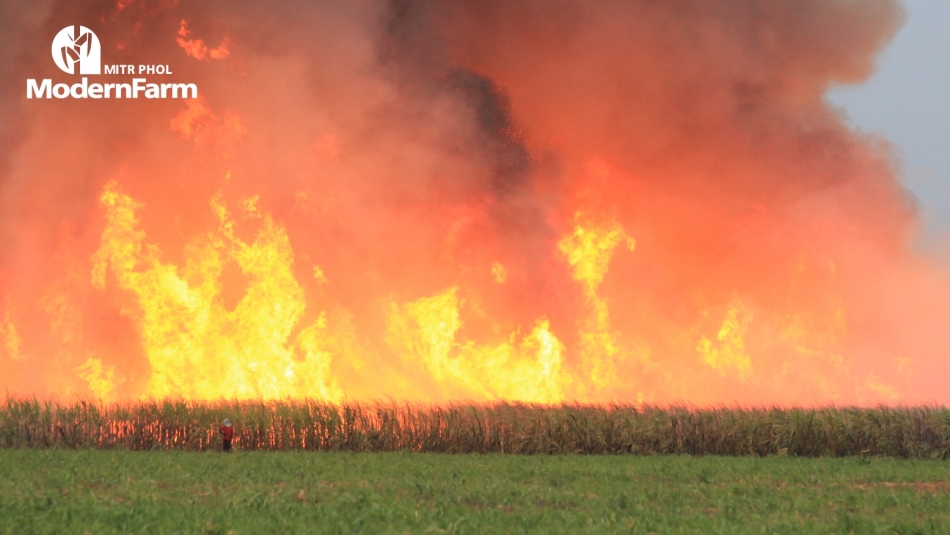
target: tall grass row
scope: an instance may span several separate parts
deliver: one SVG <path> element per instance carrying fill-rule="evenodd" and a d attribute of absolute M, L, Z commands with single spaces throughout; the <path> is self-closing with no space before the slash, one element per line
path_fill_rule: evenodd
<path fill-rule="evenodd" d="M 629 405 L 569 405 L 549 406 L 507 403 L 441 406 L 392 403 L 346 403 L 337 405 L 316 401 L 259 402 L 210 402 L 154 401 L 107 405 L 85 402 L 66 404 L 9 398 L 0 407 L 0 448 L 69 448 L 202 451 L 220 448 L 219 428 L 225 416 L 235 422 L 235 449 L 279 451 L 295 450 L 372 452 L 379 451 L 405 451 L 455 453 L 568 454 L 622 454 L 645 455 L 672 454 L 743 456 L 789 455 L 806 457 L 855 455 L 939 459 L 950 458 L 950 410 L 938 406 L 786 408 L 708 408 Z"/>

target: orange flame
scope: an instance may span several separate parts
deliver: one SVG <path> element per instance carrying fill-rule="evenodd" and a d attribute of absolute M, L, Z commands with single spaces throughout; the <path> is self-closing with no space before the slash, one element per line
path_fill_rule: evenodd
<path fill-rule="evenodd" d="M 82 3 L 56 3 L 46 17 L 11 7 L 12 41 L 0 53 L 0 65 L 40 74 L 51 67 L 32 40 L 60 20 L 95 20 L 106 62 L 169 63 L 168 81 L 196 83 L 199 99 L 23 100 L 21 94 L 0 93 L 4 121 L 0 161 L 0 387 L 12 393 L 119 400 L 148 398 L 369 400 L 389 397 L 421 401 L 652 402 L 795 404 L 950 401 L 945 321 L 950 315 L 950 269 L 909 246 L 918 221 L 887 146 L 850 130 L 823 96 L 829 85 L 868 77 L 876 54 L 901 23 L 895 0 L 875 0 L 875 10 L 844 2 L 813 2 L 793 8 L 768 0 L 736 2 L 627 2 L 451 0 L 430 5 L 369 3 L 372 9 L 347 9 L 331 3 L 192 5 L 122 1 L 105 13 Z M 224 37 L 215 48 L 194 37 L 191 28 Z"/>
<path fill-rule="evenodd" d="M 182 19 L 176 40 L 179 46 L 185 51 L 188 56 L 198 60 L 223 59 L 227 58 L 230 53 L 228 48 L 229 40 L 226 36 L 218 47 L 210 49 L 202 39 L 186 39 L 191 33 L 188 27 L 187 21 Z M 125 6 L 120 5 L 120 9 Z"/>

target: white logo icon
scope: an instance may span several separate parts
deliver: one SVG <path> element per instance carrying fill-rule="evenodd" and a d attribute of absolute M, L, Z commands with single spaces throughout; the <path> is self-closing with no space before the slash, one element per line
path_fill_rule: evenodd
<path fill-rule="evenodd" d="M 101 61 L 100 43 L 95 33 L 83 26 L 67 26 L 56 35 L 52 43 L 52 55 L 55 63 L 61 70 L 69 74 L 75 74 L 75 65 L 79 65 L 79 74 L 86 75 L 100 75 Z"/>

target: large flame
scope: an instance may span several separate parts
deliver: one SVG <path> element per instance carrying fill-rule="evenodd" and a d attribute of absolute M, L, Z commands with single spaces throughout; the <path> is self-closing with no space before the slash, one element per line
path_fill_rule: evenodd
<path fill-rule="evenodd" d="M 563 383 L 569 379 L 561 373 L 561 357 L 562 345 L 550 331 L 548 322 L 540 319 L 531 332 L 517 343 L 515 334 L 510 341 L 494 346 L 483 346 L 467 340 L 461 343 L 457 339 L 457 333 L 461 325 L 456 289 L 452 288 L 434 296 L 423 298 L 403 306 L 394 305 L 390 318 L 389 339 L 393 350 L 407 358 L 421 363 L 439 387 L 441 398 L 460 397 L 479 400 L 508 399 L 549 403 L 562 401 L 564 397 Z"/>
<path fill-rule="evenodd" d="M 161 262 L 159 249 L 144 242 L 145 236 L 138 228 L 137 203 L 110 183 L 101 197 L 107 218 L 101 245 L 93 257 L 92 286 L 104 288 L 107 267 L 112 267 L 120 287 L 135 293 L 139 307 L 134 314 L 152 372 L 142 395 L 157 398 L 180 396 L 190 399 L 312 397 L 337 400 L 343 395 L 329 376 L 329 359 L 323 315 L 291 338 L 306 306 L 302 289 L 292 274 L 293 254 L 286 232 L 268 216 L 261 216 L 253 202 L 247 203 L 246 216 L 262 218 L 261 228 L 251 244 L 236 238 L 232 220 L 217 196 L 210 202 L 220 227 L 187 245 L 183 269 Z M 221 297 L 220 273 L 227 262 L 235 262 L 249 279 L 247 291 L 231 311 L 226 308 Z M 90 361 L 83 367 L 93 392 L 107 399 L 112 375 L 104 377 L 97 361 Z"/>
<path fill-rule="evenodd" d="M 63 77 L 48 58 L 49 41 L 63 25 L 81 23 L 98 33 L 105 64 L 168 64 L 167 81 L 197 83 L 201 97 L 193 100 L 24 100 L 19 89 L 0 92 L 0 385 L 9 393 L 45 397 L 239 399 L 313 398 L 333 401 L 390 398 L 428 401 L 659 402 L 791 404 L 950 401 L 950 342 L 944 334 L 950 311 L 948 268 L 911 249 L 917 218 L 887 143 L 850 130 L 823 97 L 830 84 L 858 82 L 870 74 L 875 56 L 900 25 L 901 12 L 894 0 L 777 2 L 772 0 L 609 1 L 466 0 L 273 5 L 232 1 L 191 7 L 172 1 L 92 1 L 3 7 L 0 77 L 21 89 L 25 78 Z"/>
<path fill-rule="evenodd" d="M 575 280 L 581 284 L 590 310 L 587 317 L 583 318 L 579 344 L 579 349 L 584 358 L 584 375 L 597 387 L 602 389 L 619 381 L 613 364 L 619 353 L 613 333 L 609 331 L 610 325 L 607 301 L 598 295 L 597 290 L 607 272 L 610 259 L 614 250 L 619 244 L 624 243 L 632 252 L 636 241 L 626 236 L 622 228 L 612 223 L 608 228 L 585 228 L 577 225 L 571 234 L 560 240 L 557 247 L 565 255 Z"/>
<path fill-rule="evenodd" d="M 145 235 L 139 229 L 135 211 L 141 206 L 110 182 L 100 199 L 107 216 L 100 247 L 93 257 L 92 284 L 99 289 L 105 286 L 107 267 L 113 271 L 120 287 L 136 294 L 138 308 L 134 315 L 152 373 L 142 396 L 157 398 L 180 396 L 189 399 L 275 399 L 289 397 L 341 400 L 343 393 L 330 373 L 334 342 L 323 313 L 310 325 L 299 324 L 306 306 L 302 288 L 292 273 L 294 256 L 285 230 L 257 210 L 255 198 L 245 203 L 245 216 L 262 220 L 253 243 L 245 243 L 235 236 L 234 223 L 217 195 L 210 201 L 220 226 L 186 246 L 184 268 L 162 263 L 158 248 L 143 242 Z M 458 342 L 457 334 L 461 324 L 456 288 L 400 306 L 393 303 L 386 341 L 404 359 L 420 363 L 438 386 L 439 398 L 464 397 L 481 400 L 507 399 L 550 403 L 564 400 L 563 383 L 570 379 L 561 373 L 561 344 L 550 331 L 548 322 L 540 319 L 528 335 L 494 346 L 480 346 L 471 341 Z M 99 398 L 111 400 L 116 376 L 97 359 L 90 359 L 75 370 Z M 249 279 L 246 291 L 232 311 L 226 308 L 222 298 L 221 273 L 227 262 L 234 262 Z M 579 262 L 601 261 L 602 252 L 578 250 L 572 258 Z"/>

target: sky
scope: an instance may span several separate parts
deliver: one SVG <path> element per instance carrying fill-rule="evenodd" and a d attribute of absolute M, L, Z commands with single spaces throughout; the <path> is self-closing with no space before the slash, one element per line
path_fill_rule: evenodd
<path fill-rule="evenodd" d="M 946 32 L 950 25 L 950 2 L 943 0 L 905 0 L 906 22 L 893 41 L 880 56 L 875 74 L 863 84 L 832 89 L 828 96 L 829 101 L 844 108 L 852 126 L 866 132 L 883 135 L 895 146 L 901 166 L 904 184 L 917 196 L 924 225 L 923 243 L 929 245 L 950 233 L 950 45 Z"/>

